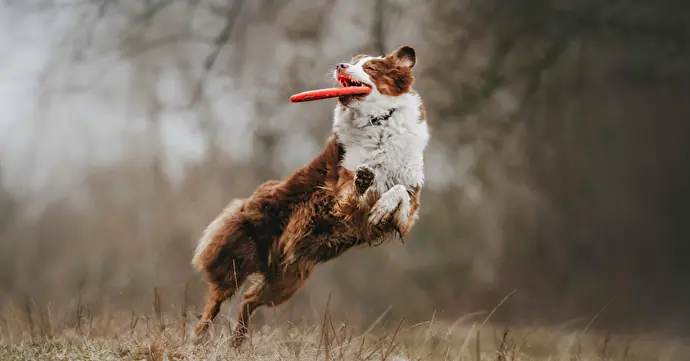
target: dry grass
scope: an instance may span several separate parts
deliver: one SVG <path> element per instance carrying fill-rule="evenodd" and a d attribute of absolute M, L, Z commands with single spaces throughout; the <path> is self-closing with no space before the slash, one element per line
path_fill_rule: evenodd
<path fill-rule="evenodd" d="M 229 338 L 230 325 L 221 319 L 213 326 L 207 338 L 196 342 L 189 335 L 194 320 L 183 315 L 163 314 L 155 306 L 152 314 L 140 316 L 122 314 L 96 318 L 83 314 L 75 326 L 54 326 L 46 319 L 35 317 L 0 318 L 0 360 L 143 360 L 152 361 L 175 360 L 386 360 L 404 361 L 439 360 L 492 360 L 501 361 L 524 360 L 684 360 L 690 352 L 690 347 L 685 341 L 659 337 L 603 334 L 587 330 L 587 326 L 580 330 L 560 328 L 527 328 L 503 327 L 487 323 L 487 318 L 469 322 L 476 314 L 451 324 L 435 320 L 417 324 L 406 324 L 403 319 L 393 324 L 375 324 L 365 330 L 334 322 L 327 310 L 320 324 L 312 325 L 274 321 L 255 328 L 249 341 L 239 351 L 230 347 Z"/>

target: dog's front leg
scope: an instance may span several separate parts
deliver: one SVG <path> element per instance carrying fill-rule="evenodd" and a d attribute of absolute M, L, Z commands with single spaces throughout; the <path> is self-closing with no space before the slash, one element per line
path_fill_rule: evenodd
<path fill-rule="evenodd" d="M 404 236 L 402 226 L 408 224 L 410 213 L 411 203 L 410 196 L 403 185 L 398 184 L 393 187 L 383 194 L 370 210 L 368 221 L 371 226 L 377 226 L 390 221 L 394 221 L 394 225 L 402 238 Z"/>
<path fill-rule="evenodd" d="M 364 164 L 358 167 L 355 173 L 354 182 L 357 195 L 361 196 L 365 194 L 368 189 L 374 184 L 375 174 L 371 168 L 368 165 Z"/>

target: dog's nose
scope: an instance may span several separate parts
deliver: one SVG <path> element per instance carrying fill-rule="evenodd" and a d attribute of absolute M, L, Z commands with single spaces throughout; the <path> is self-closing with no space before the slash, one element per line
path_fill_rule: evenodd
<path fill-rule="evenodd" d="M 348 67 L 348 64 L 346 63 L 340 63 L 336 65 L 336 69 L 339 70 L 343 70 Z"/>

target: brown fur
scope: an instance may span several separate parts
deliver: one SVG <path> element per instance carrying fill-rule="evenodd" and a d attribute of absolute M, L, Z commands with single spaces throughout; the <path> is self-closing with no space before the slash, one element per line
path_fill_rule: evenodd
<path fill-rule="evenodd" d="M 251 274 L 259 273 L 263 277 L 254 283 L 244 295 L 238 313 L 238 322 L 233 335 L 234 345 L 239 346 L 245 338 L 250 315 L 259 307 L 280 305 L 292 297 L 304 284 L 316 265 L 337 257 L 354 246 L 381 241 L 396 228 L 403 237 L 409 230 L 416 217 L 411 215 L 409 224 L 401 225 L 388 223 L 376 228 L 369 228 L 365 215 L 379 196 L 367 191 L 373 180 L 373 173 L 358 169 L 357 175 L 339 166 L 345 152 L 333 134 L 320 154 L 309 163 L 282 181 L 271 180 L 260 185 L 249 198 L 233 201 L 219 218 L 220 223 L 217 229 L 210 229 L 211 242 L 195 257 L 193 263 L 202 270 L 209 285 L 208 300 L 203 314 L 195 328 L 196 336 L 204 334 L 210 323 L 217 315 L 223 302 L 231 297 Z M 415 215 L 419 204 L 419 189 L 412 196 Z"/>
<path fill-rule="evenodd" d="M 385 95 L 396 96 L 406 93 L 409 91 L 414 80 L 414 76 L 412 72 L 412 68 L 415 62 L 415 54 L 413 49 L 405 46 L 398 49 L 385 57 L 381 59 L 372 59 L 363 64 L 363 69 L 370 77 L 375 84 L 380 93 Z M 406 66 L 399 66 L 402 64 Z"/>

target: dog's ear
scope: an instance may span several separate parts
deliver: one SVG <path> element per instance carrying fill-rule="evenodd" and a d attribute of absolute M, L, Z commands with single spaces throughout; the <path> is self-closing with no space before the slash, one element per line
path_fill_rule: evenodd
<path fill-rule="evenodd" d="M 415 51 L 412 47 L 408 46 L 401 46 L 396 50 L 389 55 L 388 57 L 392 59 L 394 63 L 398 66 L 408 68 L 413 68 L 416 62 L 416 56 Z"/>

